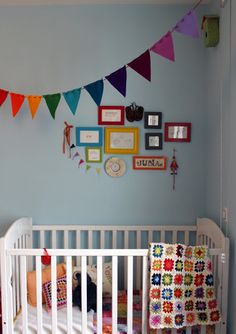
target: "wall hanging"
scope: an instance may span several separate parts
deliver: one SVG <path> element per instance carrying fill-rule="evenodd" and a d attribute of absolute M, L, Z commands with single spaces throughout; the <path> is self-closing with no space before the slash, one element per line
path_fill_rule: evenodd
<path fill-rule="evenodd" d="M 173 122 L 171 123 L 165 123 L 165 141 L 168 142 L 190 142 L 191 140 L 191 123 Z"/>
<path fill-rule="evenodd" d="M 162 133 L 145 133 L 145 149 L 148 150 L 161 150 L 163 147 L 163 137 Z"/>
<path fill-rule="evenodd" d="M 205 15 L 202 20 L 202 24 L 201 29 L 202 27 L 203 33 L 204 43 L 206 47 L 215 47 L 219 42 L 219 16 L 217 15 Z"/>
<path fill-rule="evenodd" d="M 178 169 L 179 167 L 177 163 L 175 154 L 176 150 L 174 148 L 173 150 L 173 155 L 172 160 L 170 166 L 171 174 L 173 177 L 173 190 L 175 190 L 175 176 L 177 175 Z"/>
<path fill-rule="evenodd" d="M 166 170 L 166 164 L 167 158 L 162 156 L 133 156 L 133 169 L 138 170 Z"/>
<path fill-rule="evenodd" d="M 140 121 L 142 120 L 143 116 L 144 108 L 141 106 L 137 106 L 135 102 L 133 102 L 129 107 L 128 105 L 125 109 L 126 113 L 126 118 L 129 122 Z"/>
<path fill-rule="evenodd" d="M 101 125 L 124 125 L 124 106 L 99 106 L 98 109 L 98 124 Z"/>
<path fill-rule="evenodd" d="M 120 177 L 124 175 L 126 170 L 126 164 L 124 160 L 117 157 L 112 157 L 108 159 L 107 159 L 104 165 L 105 170 L 108 175 L 114 177 Z"/>
<path fill-rule="evenodd" d="M 162 113 L 160 112 L 145 112 L 144 115 L 144 128 L 147 129 L 161 129 L 162 125 Z"/>
<path fill-rule="evenodd" d="M 201 0 L 188 12 L 154 44 L 139 56 L 135 58 L 130 62 L 108 75 L 106 75 L 101 79 L 85 85 L 81 87 L 59 93 L 40 95 L 35 95 L 19 94 L 10 90 L 0 89 L 0 107 L 5 102 L 8 96 L 10 96 L 13 118 L 17 115 L 26 99 L 27 99 L 32 118 L 36 116 L 41 101 L 44 100 L 53 119 L 56 117 L 56 111 L 61 100 L 61 96 L 63 96 L 72 114 L 75 115 L 77 110 L 82 91 L 86 91 L 98 107 L 101 103 L 104 90 L 104 82 L 105 80 L 122 95 L 126 98 L 127 74 L 127 69 L 131 69 L 147 80 L 151 82 L 151 52 L 171 61 L 175 61 L 175 56 L 173 38 L 173 33 L 180 33 L 195 38 L 199 37 L 198 23 L 195 11 L 200 4 L 202 0 Z M 136 116 L 141 118 L 141 112 Z M 130 117 L 131 121 L 134 117 Z"/>
<path fill-rule="evenodd" d="M 110 154 L 138 154 L 139 148 L 139 128 L 133 127 L 134 128 L 128 127 L 116 128 L 110 127 L 112 128 L 105 128 L 105 153 Z"/>

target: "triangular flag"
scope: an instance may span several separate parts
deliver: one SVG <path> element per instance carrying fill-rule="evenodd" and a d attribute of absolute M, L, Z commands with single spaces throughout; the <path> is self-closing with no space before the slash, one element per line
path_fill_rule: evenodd
<path fill-rule="evenodd" d="M 34 118 L 36 114 L 40 103 L 42 98 L 42 96 L 29 96 L 27 97 L 28 101 L 30 110 L 32 116 L 32 120 Z"/>
<path fill-rule="evenodd" d="M 86 165 L 86 171 L 87 171 L 92 167 L 90 165 Z"/>
<path fill-rule="evenodd" d="M 2 106 L 2 105 L 5 101 L 9 92 L 2 89 L 0 89 L 0 106 Z"/>
<path fill-rule="evenodd" d="M 199 37 L 198 21 L 196 15 L 194 11 L 191 11 L 185 15 L 176 25 L 174 28 L 174 30 L 178 32 L 195 38 Z"/>
<path fill-rule="evenodd" d="M 92 83 L 85 86 L 84 87 L 93 99 L 97 105 L 98 107 L 101 103 L 101 102 L 103 94 L 104 84 L 103 80 L 99 80 L 97 81 Z"/>
<path fill-rule="evenodd" d="M 15 117 L 20 109 L 24 101 L 25 97 L 24 95 L 14 93 L 10 93 L 11 98 L 12 110 L 13 117 Z"/>
<path fill-rule="evenodd" d="M 77 152 L 73 155 L 72 160 L 73 160 L 80 155 L 79 154 L 78 152 Z"/>
<path fill-rule="evenodd" d="M 75 115 L 78 104 L 80 97 L 81 92 L 81 88 L 77 89 L 76 89 L 66 92 L 64 92 L 63 95 L 72 113 Z"/>
<path fill-rule="evenodd" d="M 164 36 L 157 42 L 152 46 L 150 50 L 158 54 L 163 57 L 168 59 L 172 61 L 175 61 L 174 49 L 173 40 L 171 32 L 169 32 Z"/>
<path fill-rule="evenodd" d="M 80 159 L 78 166 L 79 167 L 81 167 L 79 166 L 85 162 L 83 159 Z"/>
<path fill-rule="evenodd" d="M 61 97 L 61 94 L 59 93 L 55 94 L 45 95 L 42 97 L 44 97 L 47 105 L 49 109 L 50 113 L 54 120 L 55 118 L 56 110 L 60 101 Z"/>
<path fill-rule="evenodd" d="M 126 97 L 126 89 L 127 75 L 126 66 L 125 66 L 121 68 L 107 76 L 106 77 L 106 78 L 110 83 L 113 86 L 125 97 Z"/>
<path fill-rule="evenodd" d="M 98 174 L 100 174 L 101 170 L 101 168 L 96 168 L 97 175 Z"/>
<path fill-rule="evenodd" d="M 138 73 L 149 81 L 151 81 L 151 64 L 150 53 L 148 49 L 147 51 L 129 63 L 128 66 L 130 67 Z"/>

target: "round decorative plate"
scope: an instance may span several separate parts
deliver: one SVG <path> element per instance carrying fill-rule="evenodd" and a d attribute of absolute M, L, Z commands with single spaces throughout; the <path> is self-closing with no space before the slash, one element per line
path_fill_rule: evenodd
<path fill-rule="evenodd" d="M 126 165 L 124 160 L 116 157 L 113 157 L 106 160 L 104 166 L 106 172 L 109 176 L 116 177 L 120 177 L 124 175 L 126 170 Z"/>

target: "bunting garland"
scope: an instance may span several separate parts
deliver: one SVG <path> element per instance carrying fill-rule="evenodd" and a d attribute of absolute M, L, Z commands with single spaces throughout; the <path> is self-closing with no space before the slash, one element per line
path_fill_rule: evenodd
<path fill-rule="evenodd" d="M 48 94 L 41 96 L 28 96 L 0 89 L 0 107 L 4 104 L 9 94 L 11 99 L 12 113 L 13 117 L 16 116 L 24 102 L 25 98 L 27 98 L 31 114 L 33 120 L 37 112 L 40 103 L 43 97 L 44 98 L 52 118 L 55 119 L 57 109 L 61 99 L 62 94 L 72 114 L 75 115 L 78 107 L 82 89 L 86 90 L 98 107 L 101 103 L 104 90 L 104 80 L 107 80 L 122 96 L 126 97 L 127 77 L 127 68 L 130 68 L 148 81 L 151 82 L 151 62 L 150 51 L 173 62 L 175 61 L 175 56 L 173 38 L 173 33 L 176 32 L 195 38 L 199 38 L 199 33 L 197 17 L 195 11 L 202 1 L 203 0 L 199 0 L 195 6 L 177 22 L 175 26 L 164 35 L 151 47 L 139 56 L 127 64 L 101 79 L 86 85 L 82 87 L 61 93 L 52 94 Z M 85 162 L 81 159 L 79 165 Z"/>

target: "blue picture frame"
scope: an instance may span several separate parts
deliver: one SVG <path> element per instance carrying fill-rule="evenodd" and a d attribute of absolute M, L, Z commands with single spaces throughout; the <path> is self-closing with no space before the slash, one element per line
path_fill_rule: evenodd
<path fill-rule="evenodd" d="M 76 127 L 76 146 L 93 147 L 101 147 L 103 143 L 103 128 L 101 127 Z"/>

